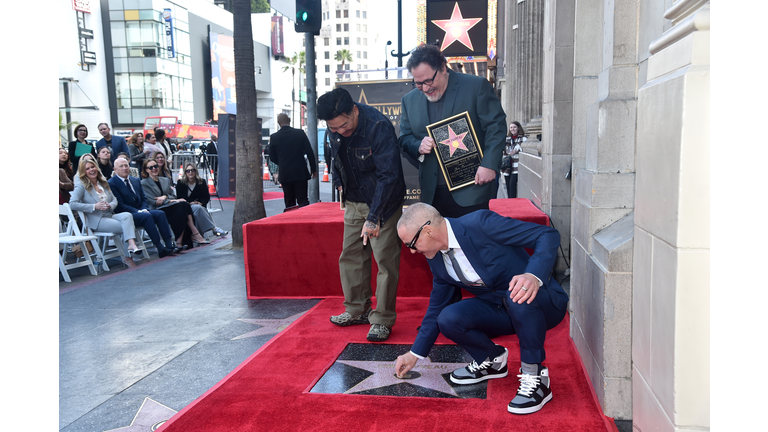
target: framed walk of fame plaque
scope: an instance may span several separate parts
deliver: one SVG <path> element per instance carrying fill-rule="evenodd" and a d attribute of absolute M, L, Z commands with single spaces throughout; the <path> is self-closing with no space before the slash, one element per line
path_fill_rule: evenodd
<path fill-rule="evenodd" d="M 450 191 L 469 185 L 474 184 L 476 172 L 482 161 L 483 155 L 469 115 L 467 111 L 427 126 L 427 131 L 430 137 L 434 140 L 436 145 L 435 150 L 440 167 Z"/>

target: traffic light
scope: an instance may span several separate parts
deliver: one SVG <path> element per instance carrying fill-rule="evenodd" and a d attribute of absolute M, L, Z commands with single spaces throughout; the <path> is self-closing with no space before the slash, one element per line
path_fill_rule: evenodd
<path fill-rule="evenodd" d="M 322 5 L 321 0 L 296 0 L 296 12 L 295 31 L 298 33 L 311 33 L 318 34 L 322 23 Z"/>

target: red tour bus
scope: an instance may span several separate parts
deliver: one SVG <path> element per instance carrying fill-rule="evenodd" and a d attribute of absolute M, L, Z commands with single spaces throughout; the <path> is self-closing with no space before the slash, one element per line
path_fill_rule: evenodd
<path fill-rule="evenodd" d="M 143 130 L 144 136 L 148 133 L 154 133 L 154 130 L 159 127 L 165 130 L 167 139 L 185 139 L 191 135 L 193 140 L 210 140 L 212 135 L 218 134 L 218 126 L 201 125 L 197 124 L 189 125 L 182 124 L 177 117 L 171 116 L 154 116 L 152 117 L 146 117 Z"/>

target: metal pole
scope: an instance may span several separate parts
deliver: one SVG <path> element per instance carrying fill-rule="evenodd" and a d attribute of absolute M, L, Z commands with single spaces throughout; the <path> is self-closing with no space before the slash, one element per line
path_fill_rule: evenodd
<path fill-rule="evenodd" d="M 385 48 L 385 79 L 388 79 L 388 62 L 387 47 L 393 43 L 391 41 L 387 41 Z"/>
<path fill-rule="evenodd" d="M 402 56 L 403 58 L 402 51 L 402 0 L 398 0 L 398 67 L 402 67 Z M 402 70 L 398 68 L 398 79 L 402 79 Z"/>
<path fill-rule="evenodd" d="M 64 90 L 64 99 L 66 111 L 65 114 L 65 124 L 69 124 L 72 120 L 71 121 L 70 100 L 70 95 L 69 82 L 63 82 Z M 72 136 L 71 128 L 67 127 L 67 138 L 69 142 L 73 141 Z"/>
<path fill-rule="evenodd" d="M 402 59 L 410 54 L 410 51 L 406 53 L 402 53 L 402 0 L 398 0 L 398 52 L 396 53 L 392 51 L 391 55 L 398 58 L 398 67 L 400 68 L 404 65 Z M 398 79 L 402 78 L 402 70 L 398 69 Z"/>
<path fill-rule="evenodd" d="M 317 127 L 318 123 L 317 118 L 316 104 L 317 100 L 316 87 L 316 73 L 315 44 L 314 35 L 311 33 L 305 33 L 305 39 L 306 75 L 307 79 L 307 133 L 314 154 L 313 159 L 309 161 L 315 168 L 316 172 L 318 171 L 318 136 Z M 319 184 L 320 176 L 319 173 L 314 178 L 309 180 L 308 189 L 308 196 L 310 203 L 315 203 L 320 201 L 319 196 Z"/>

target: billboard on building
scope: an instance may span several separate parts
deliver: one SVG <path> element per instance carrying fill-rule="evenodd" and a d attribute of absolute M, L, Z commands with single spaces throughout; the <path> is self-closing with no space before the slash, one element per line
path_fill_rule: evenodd
<path fill-rule="evenodd" d="M 166 35 L 167 58 L 175 58 L 175 49 L 174 30 L 172 12 L 170 8 L 165 8 L 163 13 L 164 23 Z"/>
<path fill-rule="evenodd" d="M 441 50 L 446 57 L 486 56 L 488 52 L 488 0 L 426 0 L 426 42 L 438 41 Z"/>
<path fill-rule="evenodd" d="M 276 57 L 280 56 L 285 57 L 284 47 L 283 30 L 283 16 L 271 16 L 271 29 L 272 55 Z"/>
<path fill-rule="evenodd" d="M 213 104 L 213 120 L 218 120 L 218 114 L 236 114 L 236 96 L 235 73 L 234 46 L 233 37 L 215 33 L 210 33 L 211 77 Z"/>

